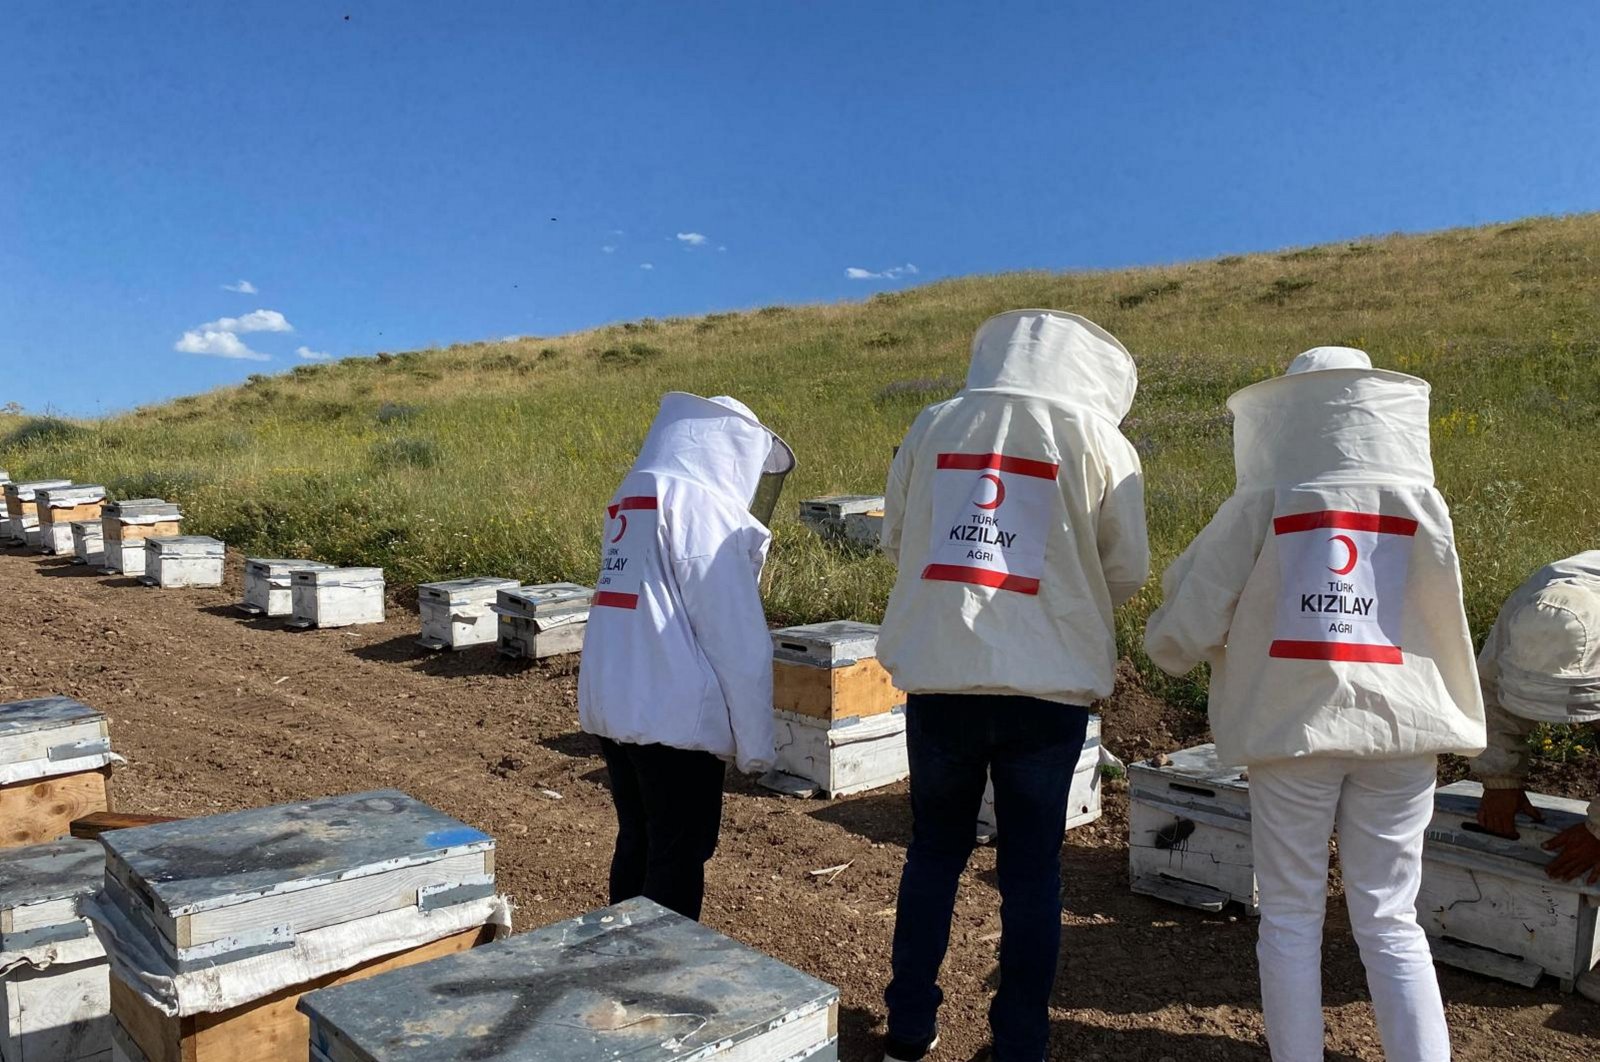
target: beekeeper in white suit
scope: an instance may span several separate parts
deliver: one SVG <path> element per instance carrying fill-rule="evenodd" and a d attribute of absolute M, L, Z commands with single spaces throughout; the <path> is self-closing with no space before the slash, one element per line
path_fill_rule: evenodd
<path fill-rule="evenodd" d="M 704 867 L 718 844 L 725 763 L 750 774 L 767 771 L 775 762 L 771 644 L 758 584 L 771 537 L 767 525 L 783 476 L 795 466 L 791 449 L 738 400 L 673 392 L 665 396 L 636 461 L 609 503 L 602 543 L 602 563 L 585 635 L 578 691 L 582 729 L 600 737 L 620 826 L 610 876 L 611 902 L 642 895 L 697 920 L 704 896 Z"/>
<path fill-rule="evenodd" d="M 1484 719 L 1448 509 L 1434 486 L 1429 436 L 1429 385 L 1411 376 L 1372 368 L 1363 351 L 1320 347 L 1297 357 L 1286 375 L 1246 387 L 1228 400 L 1235 419 L 1236 491 L 1163 578 L 1164 602 L 1149 621 L 1145 648 L 1159 667 L 1178 676 L 1204 660 L 1212 665 L 1209 709 L 1219 760 L 1249 766 L 1254 862 L 1260 890 L 1259 960 L 1263 1007 L 1272 1057 L 1279 1062 L 1319 1062 L 1324 1057 L 1320 970 L 1330 837 L 1336 825 L 1346 897 L 1388 1062 L 1435 1062 L 1449 1058 L 1448 1034 L 1430 951 L 1415 915 L 1424 830 L 1431 817 L 1438 754 L 1476 755 L 1485 745 Z"/>
<path fill-rule="evenodd" d="M 1537 723 L 1566 724 L 1600 722 L 1600 551 L 1588 551 L 1544 567 L 1512 594 L 1502 608 L 1478 659 L 1488 720 L 1488 748 L 1474 764 L 1473 773 L 1486 787 L 1477 820 L 1492 832 L 1515 837 L 1515 816 L 1523 813 L 1537 820 L 1543 817 L 1528 801 L 1525 788 L 1529 767 L 1528 736 Z M 1600 798 L 1590 805 L 1587 824 L 1571 827 L 1545 844 L 1558 853 L 1546 869 L 1550 876 L 1564 881 L 1582 876 L 1589 885 L 1600 881 Z"/>

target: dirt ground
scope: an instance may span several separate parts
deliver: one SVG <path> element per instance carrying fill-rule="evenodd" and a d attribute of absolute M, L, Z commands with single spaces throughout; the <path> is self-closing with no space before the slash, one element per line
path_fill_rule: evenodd
<path fill-rule="evenodd" d="M 113 784 L 117 809 L 190 816 L 379 787 L 398 787 L 497 837 L 501 887 L 515 900 L 519 928 L 535 927 L 602 906 L 614 822 L 597 745 L 577 729 L 573 670 L 513 664 L 484 648 L 441 657 L 416 648 L 417 616 L 395 603 L 386 624 L 342 630 L 298 632 L 236 612 L 240 558 L 230 557 L 230 585 L 220 590 L 162 591 L 11 549 L 0 553 L 0 701 L 52 694 L 71 695 L 108 713 L 115 746 L 130 761 Z M 1053 1005 L 1053 1059 L 1179 1061 L 1266 1058 L 1258 1004 L 1251 918 L 1194 911 L 1130 894 L 1126 876 L 1126 789 L 1112 783 L 1101 822 L 1072 831 L 1067 844 L 1063 961 Z M 905 786 L 825 803 L 770 796 L 741 780 L 730 784 L 721 849 L 710 867 L 706 920 L 713 926 L 843 988 L 842 1059 L 876 1059 L 897 884 L 909 831 Z M 1600 1033 L 1600 1004 L 1561 995 L 1550 979 L 1531 991 L 1444 968 L 1440 971 L 1458 1058 L 1473 1062 L 1593 1058 Z M 947 965 L 940 1060 L 983 1059 L 999 925 L 992 850 L 978 850 L 964 879 Z M 1340 904 L 1331 905 L 1324 966 L 1330 1059 L 1381 1060 L 1359 960 Z M 1133 692 L 1104 707 L 1106 745 L 1127 760 L 1204 740 L 1204 725 Z M 849 862 L 849 869 L 826 881 L 808 872 Z"/>

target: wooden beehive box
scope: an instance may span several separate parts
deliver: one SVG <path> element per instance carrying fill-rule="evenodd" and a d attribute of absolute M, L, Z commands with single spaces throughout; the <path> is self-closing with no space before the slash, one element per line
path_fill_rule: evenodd
<path fill-rule="evenodd" d="M 74 563 L 99 568 L 103 566 L 104 561 L 103 538 L 103 529 L 100 519 L 75 521 L 71 525 L 73 544 Z"/>
<path fill-rule="evenodd" d="M 551 583 L 499 590 L 492 611 L 498 618 L 498 646 L 501 654 L 518 659 L 540 659 L 581 652 L 593 593 L 593 589 L 570 583 Z"/>
<path fill-rule="evenodd" d="M 383 622 L 385 615 L 385 583 L 382 569 L 374 567 L 352 567 L 348 568 L 299 568 L 291 572 L 291 626 L 328 628 Z"/>
<path fill-rule="evenodd" d="M 862 513 L 852 513 L 844 516 L 842 533 L 845 540 L 862 547 L 876 549 L 880 546 L 885 512 L 880 508 Z"/>
<path fill-rule="evenodd" d="M 307 1026 L 294 1007 L 302 993 L 486 943 L 504 923 L 505 903 L 494 894 L 494 841 L 485 834 L 397 791 L 378 791 L 109 832 L 100 837 L 106 852 L 105 882 L 91 912 L 112 945 L 111 1005 L 117 1049 L 128 1058 L 160 1062 L 299 1062 L 306 1057 Z"/>
<path fill-rule="evenodd" d="M 102 534 L 106 571 L 136 577 L 145 574 L 145 540 L 151 537 L 171 537 L 179 535 L 181 530 L 181 513 L 178 505 L 159 499 L 131 499 L 118 502 L 107 502 L 102 509 Z"/>
<path fill-rule="evenodd" d="M 1259 898 L 1254 874 L 1248 782 L 1243 770 L 1218 764 L 1212 743 L 1172 753 L 1168 765 L 1147 761 L 1128 764 L 1129 789 L 1130 871 L 1132 891 L 1215 912 L 1231 901 L 1241 904 L 1249 914 L 1258 914 Z"/>
<path fill-rule="evenodd" d="M 418 591 L 421 631 L 418 644 L 430 649 L 459 649 L 498 642 L 498 617 L 493 610 L 499 592 L 520 589 L 518 580 L 492 577 L 474 577 L 420 585 Z"/>
<path fill-rule="evenodd" d="M 225 561 L 225 545 L 220 540 L 207 536 L 155 536 L 145 539 L 145 573 L 139 577 L 141 582 L 164 589 L 185 588 L 213 588 L 222 586 Z"/>
<path fill-rule="evenodd" d="M 71 820 L 89 813 L 108 810 L 109 771 L 117 759 L 112 752 L 105 715 L 69 697 L 47 697 L 0 704 L 0 849 L 49 842 L 68 835 Z"/>
<path fill-rule="evenodd" d="M 10 1062 L 103 1062 L 111 1050 L 108 970 L 104 950 L 82 910 L 82 901 L 99 887 L 103 877 L 102 847 L 94 841 L 67 838 L 50 843 L 0 851 L 0 1059 Z"/>
<path fill-rule="evenodd" d="M 73 548 L 71 525 L 74 521 L 99 519 L 107 491 L 103 486 L 74 484 L 66 487 L 40 488 L 36 493 L 41 552 L 54 555 L 71 553 Z"/>
<path fill-rule="evenodd" d="M 450 958 L 304 997 L 299 1005 L 311 1020 L 311 1062 L 452 1062 L 463 1059 L 515 1062 L 837 1062 L 838 989 L 641 897 Z"/>
<path fill-rule="evenodd" d="M 1424 847 L 1422 882 L 1417 901 L 1418 920 L 1429 936 L 1437 961 L 1530 987 L 1546 974 L 1556 978 L 1564 991 L 1571 992 L 1577 979 L 1600 962 L 1600 885 L 1587 885 L 1582 879 L 1561 883 L 1548 877 L 1544 869 L 1554 855 L 1541 846 L 1562 830 L 1586 821 L 1587 805 L 1581 801 L 1529 793 L 1529 798 L 1545 815 L 1543 824 L 1517 819 L 1518 839 L 1502 838 L 1482 831 L 1475 822 L 1482 786 L 1467 780 L 1438 789 Z"/>
<path fill-rule="evenodd" d="M 1102 740 L 1102 718 L 1096 714 L 1090 714 L 1087 728 L 1085 742 L 1074 772 L 1068 798 L 1066 828 L 1070 829 L 1096 821 L 1102 816 L 1101 778 L 1100 767 Z M 992 781 L 986 787 L 978 818 L 977 836 L 983 841 L 993 841 L 998 835 L 998 826 L 994 810 L 994 792 Z"/>
<path fill-rule="evenodd" d="M 11 482 L 4 485 L 10 539 L 32 548 L 39 548 L 42 540 L 39 524 L 37 491 L 71 486 L 72 480 L 56 479 L 27 482 Z"/>
<path fill-rule="evenodd" d="M 836 495 L 807 499 L 800 504 L 799 517 L 802 523 L 825 537 L 844 537 L 846 532 L 846 520 L 850 515 L 876 512 L 881 514 L 886 500 L 881 496 L 847 495 Z"/>
<path fill-rule="evenodd" d="M 292 613 L 291 575 L 293 571 L 330 569 L 334 566 L 323 562 L 283 559 L 247 558 L 244 565 L 243 598 L 237 607 L 246 613 L 271 617 L 287 616 Z"/>

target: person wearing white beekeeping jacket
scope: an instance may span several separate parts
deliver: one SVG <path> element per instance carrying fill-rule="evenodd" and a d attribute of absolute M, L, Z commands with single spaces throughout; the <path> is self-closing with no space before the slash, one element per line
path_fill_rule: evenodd
<path fill-rule="evenodd" d="M 1600 551 L 1588 551 L 1543 567 L 1506 600 L 1478 659 L 1488 721 L 1488 748 L 1473 764 L 1473 773 L 1485 787 L 1477 821 L 1491 832 L 1516 837 L 1515 816 L 1522 813 L 1541 821 L 1543 816 L 1529 802 L 1524 788 L 1529 770 L 1527 738 L 1537 723 L 1568 724 L 1600 722 Z M 1548 841 L 1546 847 L 1559 853 L 1546 868 L 1550 876 L 1563 881 L 1583 876 L 1590 885 L 1600 881 L 1600 798 L 1591 803 L 1587 823 L 1570 828 Z"/>
<path fill-rule="evenodd" d="M 1432 1062 L 1449 1058 L 1449 1039 L 1430 951 L 1415 915 L 1424 832 L 1432 813 L 1438 754 L 1476 755 L 1485 744 L 1484 720 L 1449 513 L 1433 483 L 1427 382 L 1371 366 L 1363 351 L 1320 347 L 1297 357 L 1287 373 L 1233 394 L 1236 490 L 1163 578 L 1164 601 L 1146 627 L 1146 652 L 1165 671 L 1181 676 L 1202 660 L 1211 666 L 1209 713 L 1220 761 L 1248 766 L 1254 860 L 1260 896 L 1258 954 L 1264 1014 L 1272 1057 L 1279 1062 L 1320 1062 L 1324 1055 L 1320 968 L 1330 837 L 1337 826 L 1344 888 L 1386 1056 L 1392 1062 Z"/>
<path fill-rule="evenodd" d="M 747 773 L 764 773 L 775 761 L 771 643 L 758 585 L 771 537 L 766 525 L 781 477 L 795 466 L 792 451 L 743 404 L 727 396 L 710 399 L 677 392 L 666 394 L 635 463 L 609 503 L 602 543 L 602 566 L 587 623 L 578 691 L 581 726 L 600 738 L 620 825 L 609 878 L 611 903 L 641 895 L 697 920 L 704 897 L 704 868 L 718 842 L 726 761 Z"/>
<path fill-rule="evenodd" d="M 1118 430 L 1137 387 L 1134 362 L 1116 338 L 1080 316 L 1049 310 L 1021 310 L 993 317 L 976 331 L 966 389 L 918 415 L 897 454 L 886 487 L 882 545 L 899 570 L 878 640 L 878 657 L 908 698 L 906 711 L 913 831 L 899 892 L 888 1002 L 888 1060 L 921 1060 L 937 1038 L 938 970 L 946 953 L 958 880 L 972 850 L 987 774 L 992 775 L 1000 841 L 998 871 L 1001 906 L 1000 984 L 990 1012 L 995 1062 L 1042 1062 L 1049 1047 L 1049 1003 L 1060 948 L 1061 854 L 1070 782 L 1086 735 L 1088 704 L 1111 693 L 1117 655 L 1111 610 L 1138 592 L 1148 568 L 1141 471 L 1136 451 Z"/>

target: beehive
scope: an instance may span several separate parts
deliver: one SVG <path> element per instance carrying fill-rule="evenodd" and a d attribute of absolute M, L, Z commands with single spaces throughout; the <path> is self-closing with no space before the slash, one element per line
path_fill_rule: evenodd
<path fill-rule="evenodd" d="M 291 571 L 291 626 L 328 628 L 382 622 L 385 616 L 385 584 L 382 569 L 373 567 L 301 568 Z"/>
<path fill-rule="evenodd" d="M 514 579 L 475 577 L 421 585 L 418 589 L 421 631 L 418 643 L 428 649 L 461 649 L 476 645 L 497 643 L 498 638 L 498 617 L 493 610 L 498 592 L 519 589 L 521 585 Z"/>
<path fill-rule="evenodd" d="M 225 553 L 224 543 L 209 536 L 154 536 L 145 539 L 145 573 L 139 578 L 142 582 L 165 589 L 221 587 L 224 575 Z"/>
<path fill-rule="evenodd" d="M 47 697 L 0 704 L 0 848 L 27 846 L 53 841 L 68 835 L 70 821 L 85 814 L 109 810 L 108 789 L 110 768 L 120 760 L 112 753 L 107 722 L 102 713 L 68 697 Z"/>
<path fill-rule="evenodd" d="M 71 526 L 73 521 L 98 519 L 106 496 L 105 487 L 97 485 L 73 485 L 65 487 L 39 488 L 36 493 L 36 505 L 40 538 L 39 551 L 48 554 L 70 554 L 73 548 Z"/>
<path fill-rule="evenodd" d="M 331 569 L 333 565 L 316 561 L 280 559 L 249 558 L 245 560 L 243 598 L 238 607 L 246 613 L 272 617 L 287 616 L 292 613 L 291 573 L 296 570 L 316 570 Z"/>
<path fill-rule="evenodd" d="M 71 525 L 73 544 L 74 563 L 86 565 L 95 568 L 102 568 L 104 561 L 103 538 L 103 529 L 100 519 L 75 521 Z"/>
<path fill-rule="evenodd" d="M 81 903 L 101 885 L 104 861 L 101 846 L 93 841 L 68 838 L 50 843 L 0 851 L 0 1023 L 0 1058 L 8 1062 L 82 1062 L 107 1059 L 111 1049 L 108 970 L 104 950 L 82 910 Z"/>
<path fill-rule="evenodd" d="M 554 583 L 499 590 L 492 610 L 498 619 L 498 650 L 509 658 L 542 659 L 558 655 L 581 652 L 593 593 L 593 589 L 570 583 Z"/>
<path fill-rule="evenodd" d="M 1531 987 L 1546 973 L 1558 980 L 1563 991 L 1572 991 L 1575 981 L 1600 961 L 1600 919 L 1600 884 L 1590 886 L 1582 879 L 1560 883 L 1548 877 L 1544 869 L 1555 855 L 1541 846 L 1559 832 L 1585 821 L 1587 806 L 1580 801 L 1529 793 L 1530 801 L 1545 815 L 1543 824 L 1517 819 L 1518 839 L 1506 839 L 1484 832 L 1475 821 L 1483 787 L 1467 780 L 1438 789 L 1424 847 L 1422 882 L 1417 901 L 1418 920 L 1429 936 L 1437 961 Z"/>
<path fill-rule="evenodd" d="M 461 1059 L 550 1062 L 836 1062 L 839 990 L 641 897 L 463 954 L 352 985 L 309 994 L 299 1004 L 311 1020 L 311 1062 L 448 1062 Z"/>
<path fill-rule="evenodd" d="M 1128 764 L 1129 789 L 1130 871 L 1132 891 L 1215 912 L 1231 901 L 1241 904 L 1249 914 L 1258 914 L 1259 902 L 1253 864 L 1248 782 L 1242 769 L 1218 764 L 1212 743 L 1172 753 L 1167 764 L 1148 761 Z"/>
<path fill-rule="evenodd" d="M 145 574 L 145 539 L 152 537 L 168 537 L 180 535 L 181 515 L 178 505 L 158 499 L 147 498 L 105 503 L 102 512 L 103 548 L 105 556 L 105 568 L 108 572 L 136 577 Z"/>
<path fill-rule="evenodd" d="M 302 993 L 485 943 L 507 926 L 507 904 L 494 893 L 494 842 L 490 837 L 397 791 L 379 791 L 108 832 L 100 838 L 107 854 L 104 888 L 90 908 L 110 946 L 113 1037 L 125 1058 L 153 1062 L 300 1061 L 306 1058 L 307 1026 L 294 1007 Z"/>
<path fill-rule="evenodd" d="M 6 470 L 0 469 L 0 542 L 8 542 L 11 538 L 11 532 L 9 511 L 4 502 L 4 487 L 11 482 L 9 474 Z"/>
<path fill-rule="evenodd" d="M 37 496 L 37 491 L 72 486 L 72 480 L 57 479 L 28 482 L 8 482 L 4 486 L 10 540 L 38 549 L 43 539 L 40 532 Z"/>
<path fill-rule="evenodd" d="M 844 537 L 846 532 L 846 521 L 849 516 L 857 514 L 881 513 L 884 507 L 884 498 L 880 496 L 848 495 L 833 495 L 807 499 L 800 504 L 799 517 L 802 523 L 825 537 Z"/>
<path fill-rule="evenodd" d="M 843 522 L 843 538 L 856 545 L 866 548 L 875 549 L 880 546 L 884 517 L 882 508 L 862 513 L 852 513 L 845 516 Z"/>
<path fill-rule="evenodd" d="M 1098 714 L 1090 714 L 1084 744 L 1075 769 L 1068 796 L 1066 828 L 1070 829 L 1096 821 L 1102 815 L 1101 781 L 1102 721 Z M 998 826 L 994 810 L 994 791 L 992 780 L 986 787 L 978 819 L 978 835 L 981 840 L 989 841 L 998 837 Z"/>

